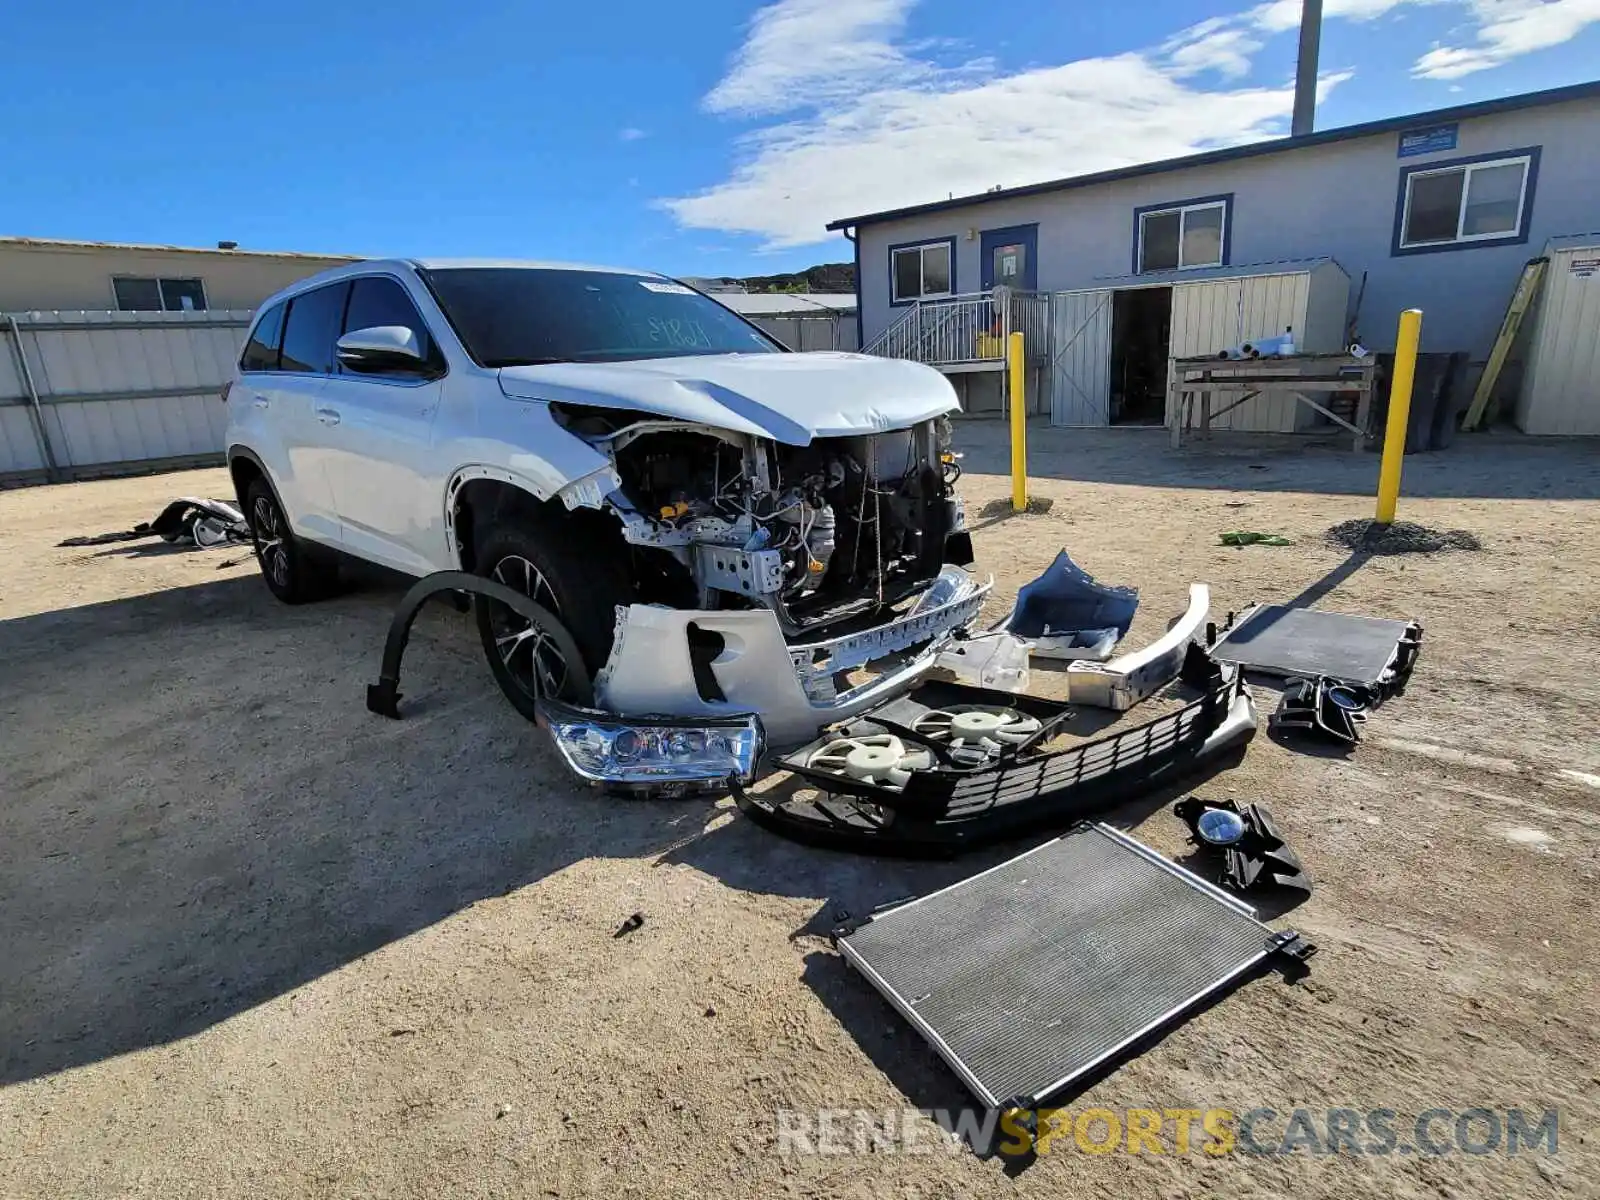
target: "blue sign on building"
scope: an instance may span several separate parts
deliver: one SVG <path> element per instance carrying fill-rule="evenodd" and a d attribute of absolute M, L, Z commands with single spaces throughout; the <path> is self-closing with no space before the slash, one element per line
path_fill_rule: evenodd
<path fill-rule="evenodd" d="M 1459 125 L 1452 123 L 1431 127 L 1404 131 L 1399 135 L 1398 158 L 1456 149 Z"/>

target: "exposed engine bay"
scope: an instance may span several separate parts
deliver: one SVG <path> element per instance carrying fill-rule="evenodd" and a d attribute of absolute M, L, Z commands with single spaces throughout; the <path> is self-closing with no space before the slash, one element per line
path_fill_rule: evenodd
<path fill-rule="evenodd" d="M 961 472 L 950 450 L 949 420 L 940 417 L 909 428 L 872 435 L 818 439 L 801 447 L 690 423 L 638 417 L 638 413 L 574 408 L 559 413 L 566 428 L 611 456 L 621 485 L 607 498 L 633 551 L 646 601 L 708 610 L 770 607 L 787 635 L 817 630 L 855 617 L 876 615 L 929 586 L 946 561 L 971 562 L 962 507 L 952 489 Z"/>

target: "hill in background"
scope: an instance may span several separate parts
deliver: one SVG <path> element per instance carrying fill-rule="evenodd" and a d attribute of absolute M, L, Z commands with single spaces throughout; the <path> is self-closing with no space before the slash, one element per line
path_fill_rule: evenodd
<path fill-rule="evenodd" d="M 705 277 L 695 281 L 706 290 L 740 290 L 751 293 L 823 293 L 852 294 L 855 289 L 855 272 L 853 262 L 821 264 L 796 272 L 738 278 L 734 277 Z"/>

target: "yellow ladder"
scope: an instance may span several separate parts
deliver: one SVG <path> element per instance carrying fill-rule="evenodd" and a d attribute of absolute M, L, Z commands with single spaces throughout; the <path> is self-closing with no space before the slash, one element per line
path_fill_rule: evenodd
<path fill-rule="evenodd" d="M 1532 306 L 1548 264 L 1546 256 L 1530 260 L 1525 264 L 1502 323 L 1500 330 L 1479 380 L 1473 398 L 1460 426 L 1463 431 L 1471 431 L 1479 426 L 1489 405 L 1490 398 L 1528 310 Z"/>

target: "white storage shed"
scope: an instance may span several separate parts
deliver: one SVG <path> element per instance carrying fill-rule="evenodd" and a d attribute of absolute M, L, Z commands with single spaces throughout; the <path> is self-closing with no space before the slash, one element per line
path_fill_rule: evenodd
<path fill-rule="evenodd" d="M 1333 259 L 1324 257 L 1225 267 L 1132 275 L 1103 280 L 1096 287 L 1052 296 L 1051 421 L 1061 426 L 1104 426 L 1129 420 L 1120 401 L 1131 395 L 1133 375 L 1139 373 L 1147 390 L 1154 386 L 1154 363 L 1161 363 L 1158 406 L 1150 415 L 1172 420 L 1172 398 L 1164 396 L 1166 359 L 1210 356 L 1241 343 L 1292 333 L 1298 351 L 1329 354 L 1344 349 L 1350 278 Z M 1316 414 L 1289 396 L 1264 396 L 1247 402 L 1222 415 L 1215 428 L 1290 433 L 1310 425 Z"/>
<path fill-rule="evenodd" d="M 1552 238 L 1544 249 L 1549 261 L 1529 343 L 1528 356 L 1515 413 L 1516 425 L 1528 434 L 1563 435 L 1600 435 L 1600 233 Z"/>

